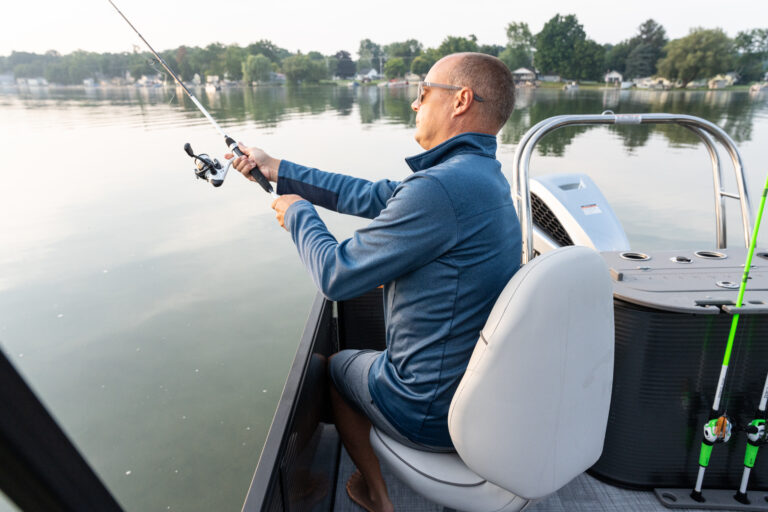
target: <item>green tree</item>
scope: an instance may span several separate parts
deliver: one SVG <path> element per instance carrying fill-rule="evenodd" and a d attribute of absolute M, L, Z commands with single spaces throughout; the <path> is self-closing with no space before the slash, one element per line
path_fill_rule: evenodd
<path fill-rule="evenodd" d="M 340 76 L 338 73 L 338 69 L 339 59 L 335 56 L 328 56 L 325 61 L 328 72 L 328 76 L 332 77 L 336 76 Z M 354 71 L 356 70 L 356 65 L 353 61 L 353 71 L 352 75 L 354 75 Z"/>
<path fill-rule="evenodd" d="M 513 22 L 508 24 L 506 29 L 507 39 L 507 46 L 497 56 L 506 64 L 509 69 L 514 70 L 521 67 L 533 68 L 533 54 L 534 38 L 527 23 L 523 22 Z"/>
<path fill-rule="evenodd" d="M 15 77 L 30 78 L 44 76 L 44 60 L 37 54 L 26 52 L 19 52 L 13 51 L 7 60 L 8 68 L 12 70 Z"/>
<path fill-rule="evenodd" d="M 651 18 L 639 25 L 637 34 L 631 38 L 623 41 L 614 46 L 605 48 L 605 70 L 615 70 L 623 74 L 629 73 L 628 77 L 646 76 L 653 75 L 656 71 L 656 63 L 664 54 L 664 48 L 668 41 L 666 35 L 665 29 Z M 628 60 L 633 52 L 637 52 L 633 56 L 632 68 L 629 68 Z M 646 65 L 650 61 L 652 66 Z M 637 48 L 643 46 L 639 51 Z"/>
<path fill-rule="evenodd" d="M 290 56 L 290 52 L 284 49 L 279 47 L 270 41 L 265 39 L 249 44 L 246 48 L 246 53 L 253 55 L 261 54 L 269 58 L 271 62 L 278 64 L 286 57 Z"/>
<path fill-rule="evenodd" d="M 310 60 L 316 61 L 321 60 L 325 60 L 325 57 L 319 52 L 315 51 L 311 51 L 307 53 L 307 55 Z"/>
<path fill-rule="evenodd" d="M 437 50 L 441 57 L 454 53 L 461 52 L 477 52 L 479 48 L 475 34 L 470 34 L 469 38 L 453 36 L 447 36 L 440 45 Z"/>
<path fill-rule="evenodd" d="M 387 78 L 391 79 L 402 76 L 404 75 L 407 69 L 405 62 L 402 57 L 395 57 L 388 60 L 387 61 L 384 66 L 384 72 Z"/>
<path fill-rule="evenodd" d="M 253 82 L 266 82 L 270 80 L 272 69 L 272 63 L 269 58 L 268 58 L 262 54 L 256 55 L 249 55 L 243 63 L 242 66 L 242 72 L 244 81 L 249 84 Z"/>
<path fill-rule="evenodd" d="M 226 63 L 225 56 L 226 48 L 220 43 L 211 43 L 205 47 L 202 51 L 201 57 L 203 74 L 207 77 L 214 75 L 223 78 L 226 72 Z"/>
<path fill-rule="evenodd" d="M 605 56 L 603 46 L 590 39 L 585 39 L 577 42 L 574 51 L 575 62 L 573 63 L 571 76 L 578 79 L 589 80 L 600 80 Z"/>
<path fill-rule="evenodd" d="M 757 81 L 762 79 L 768 67 L 768 29 L 754 29 L 752 30 L 739 32 L 735 38 L 734 42 L 736 53 L 736 70 L 740 75 L 743 82 Z"/>
<path fill-rule="evenodd" d="M 510 70 L 515 70 L 521 67 L 532 68 L 532 57 L 530 52 L 520 48 L 513 48 L 508 46 L 498 55 L 499 59 L 503 61 Z"/>
<path fill-rule="evenodd" d="M 687 36 L 672 41 L 666 45 L 665 50 L 667 54 L 658 64 L 658 69 L 660 73 L 668 78 L 681 80 L 683 88 L 690 82 L 699 78 L 709 78 L 719 73 L 726 72 L 731 68 L 734 60 L 734 48 L 733 43 L 721 29 L 711 29 L 695 28 Z"/>
<path fill-rule="evenodd" d="M 238 81 L 243 78 L 243 61 L 245 60 L 246 54 L 243 49 L 236 45 L 231 45 L 226 47 L 224 54 L 225 56 L 225 76 L 229 79 Z"/>
<path fill-rule="evenodd" d="M 645 43 L 640 43 L 630 52 L 626 60 L 626 66 L 624 74 L 626 78 L 646 77 L 654 74 L 656 70 L 656 58 L 658 54 L 655 48 L 649 44 Z"/>
<path fill-rule="evenodd" d="M 535 40 L 527 23 L 523 22 L 512 22 L 507 25 L 506 31 L 507 39 L 507 46 L 514 48 L 522 48 L 526 50 L 531 50 L 535 43 Z"/>
<path fill-rule="evenodd" d="M 389 59 L 398 57 L 402 59 L 406 67 L 406 70 L 410 68 L 411 63 L 413 59 L 421 54 L 424 46 L 418 41 L 414 39 L 410 39 L 402 42 L 394 42 L 388 45 L 384 46 L 383 51 L 387 58 Z"/>
<path fill-rule="evenodd" d="M 535 35 L 536 47 L 536 67 L 546 73 L 553 73 L 575 78 L 579 73 L 578 63 L 576 59 L 576 48 L 578 44 L 586 40 L 586 35 L 581 24 L 579 24 L 575 15 L 562 16 L 557 14 L 547 22 L 539 33 Z"/>
<path fill-rule="evenodd" d="M 282 68 L 287 80 L 293 83 L 304 82 L 316 82 L 328 76 L 328 70 L 324 61 L 311 60 L 308 56 L 299 54 L 294 56 L 286 57 L 282 62 Z"/>
<path fill-rule="evenodd" d="M 364 71 L 367 69 L 374 68 L 380 74 L 383 68 L 380 65 L 383 58 L 383 53 L 380 45 L 371 41 L 370 39 L 365 39 L 360 41 L 358 52 L 359 59 L 357 69 L 359 71 Z"/>
<path fill-rule="evenodd" d="M 310 75 L 311 60 L 305 55 L 300 54 L 285 58 L 282 62 L 282 70 L 289 82 L 296 83 L 307 80 Z"/>
<path fill-rule="evenodd" d="M 356 66 L 349 52 L 341 50 L 334 55 L 336 62 L 335 66 L 331 69 L 332 73 L 340 77 L 345 78 L 353 77 L 355 74 Z"/>
<path fill-rule="evenodd" d="M 631 40 L 637 44 L 643 43 L 647 44 L 659 51 L 661 51 L 668 42 L 665 29 L 652 19 L 648 19 L 638 27 L 638 34 Z"/>
<path fill-rule="evenodd" d="M 177 63 L 179 67 L 176 71 L 183 80 L 190 80 L 194 77 L 194 72 L 192 69 L 191 63 L 188 57 L 189 49 L 185 46 L 181 46 L 177 48 L 175 54 Z"/>
<path fill-rule="evenodd" d="M 410 71 L 415 74 L 422 76 L 422 77 L 426 75 L 432 66 L 432 64 L 427 57 L 423 56 L 418 56 L 412 61 Z"/>
<path fill-rule="evenodd" d="M 639 53 L 635 55 L 635 59 L 644 58 L 653 62 L 653 65 L 648 73 L 640 76 L 648 76 L 656 73 L 656 63 L 665 55 L 664 49 L 668 42 L 665 29 L 652 19 L 648 19 L 638 27 L 638 34 L 629 41 L 632 48 L 631 52 L 636 50 L 641 45 L 646 45 L 646 49 L 638 50 Z"/>
<path fill-rule="evenodd" d="M 500 45 L 490 44 L 485 44 L 478 47 L 478 52 L 493 56 L 498 57 L 502 51 L 504 51 L 505 47 Z"/>
<path fill-rule="evenodd" d="M 310 61 L 310 72 L 307 81 L 312 82 L 317 82 L 324 79 L 328 79 L 330 76 L 330 71 L 327 66 L 325 61 L 324 60 L 320 61 Z"/>
<path fill-rule="evenodd" d="M 605 49 L 605 61 L 604 68 L 609 71 L 614 70 L 624 74 L 626 70 L 626 61 L 633 48 L 628 39 L 610 47 L 608 44 Z"/>

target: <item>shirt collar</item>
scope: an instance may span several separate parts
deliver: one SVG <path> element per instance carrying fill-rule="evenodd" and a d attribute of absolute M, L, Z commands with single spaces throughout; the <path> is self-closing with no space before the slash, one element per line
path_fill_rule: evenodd
<path fill-rule="evenodd" d="M 497 141 L 495 136 L 487 134 L 472 132 L 467 132 L 455 136 L 428 150 L 417 155 L 406 158 L 405 160 L 414 173 L 434 166 L 458 154 L 475 154 L 495 159 L 495 155 L 497 147 Z"/>

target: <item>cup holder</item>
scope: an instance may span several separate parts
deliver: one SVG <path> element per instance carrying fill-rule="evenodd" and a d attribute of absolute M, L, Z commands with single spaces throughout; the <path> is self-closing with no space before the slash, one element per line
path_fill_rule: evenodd
<path fill-rule="evenodd" d="M 651 257 L 645 253 L 635 252 L 623 252 L 618 255 L 623 259 L 633 261 L 646 261 L 651 259 Z"/>
<path fill-rule="evenodd" d="M 768 252 L 758 252 L 754 254 L 759 257 L 764 259 L 768 259 Z"/>
<path fill-rule="evenodd" d="M 717 281 L 715 286 L 726 289 L 737 289 L 740 287 L 739 283 L 728 281 Z"/>
<path fill-rule="evenodd" d="M 726 259 L 727 255 L 726 254 L 714 251 L 697 251 L 693 254 L 699 258 L 708 259 Z"/>
<path fill-rule="evenodd" d="M 685 256 L 675 256 L 670 258 L 670 261 L 680 264 L 691 264 L 692 260 L 689 258 Z"/>
<path fill-rule="evenodd" d="M 660 495 L 664 498 L 673 503 L 678 501 L 678 497 L 673 494 L 668 492 L 664 492 Z"/>

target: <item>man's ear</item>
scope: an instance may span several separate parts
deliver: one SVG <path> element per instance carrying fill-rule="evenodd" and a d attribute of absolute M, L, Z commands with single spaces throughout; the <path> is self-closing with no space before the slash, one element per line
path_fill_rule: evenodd
<path fill-rule="evenodd" d="M 474 99 L 472 91 L 469 88 L 465 87 L 454 94 L 452 107 L 453 106 L 452 118 L 460 116 L 466 113 Z"/>

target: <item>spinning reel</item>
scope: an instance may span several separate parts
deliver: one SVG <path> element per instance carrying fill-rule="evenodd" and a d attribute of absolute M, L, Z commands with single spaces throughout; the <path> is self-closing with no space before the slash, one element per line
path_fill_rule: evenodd
<path fill-rule="evenodd" d="M 704 426 L 704 442 L 711 445 L 717 443 L 727 443 L 731 437 L 733 428 L 733 421 L 727 416 L 723 415 L 719 417 L 711 420 Z"/>
<path fill-rule="evenodd" d="M 215 187 L 221 186 L 228 171 L 231 166 L 234 159 L 228 160 L 224 168 L 217 158 L 212 158 L 206 154 L 201 154 L 195 155 L 189 143 L 185 143 L 184 148 L 185 152 L 193 159 L 197 169 L 194 172 L 198 179 L 203 179 L 209 182 Z"/>

